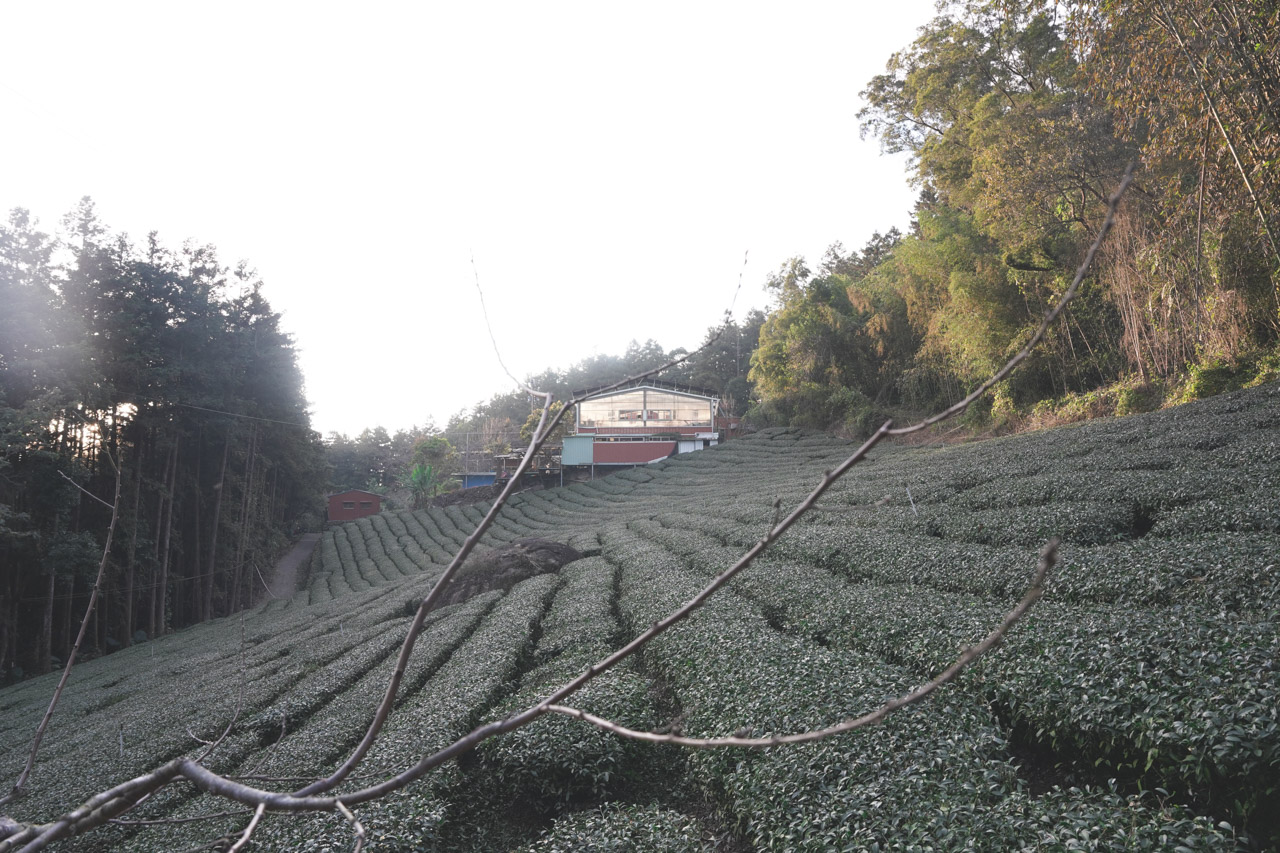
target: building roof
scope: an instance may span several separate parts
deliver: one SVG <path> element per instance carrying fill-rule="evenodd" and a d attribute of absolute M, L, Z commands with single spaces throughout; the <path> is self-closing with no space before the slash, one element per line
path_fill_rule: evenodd
<path fill-rule="evenodd" d="M 719 393 L 703 388 L 698 388 L 653 380 L 646 381 L 613 389 L 597 391 L 590 389 L 572 391 L 572 396 L 576 398 L 589 396 L 593 399 L 600 399 L 613 395 L 643 389 L 649 389 L 675 393 L 685 396 L 712 399 L 719 399 Z"/>
<path fill-rule="evenodd" d="M 358 493 L 368 495 L 382 499 L 383 499 L 387 496 L 360 489 L 350 489 L 337 492 L 326 494 L 326 498 L 331 498 L 343 495 Z"/>

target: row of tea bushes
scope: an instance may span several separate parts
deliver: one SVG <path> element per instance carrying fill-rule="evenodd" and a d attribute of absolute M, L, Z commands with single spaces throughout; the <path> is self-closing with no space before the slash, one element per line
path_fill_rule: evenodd
<path fill-rule="evenodd" d="M 410 620 L 402 616 L 387 624 L 395 629 L 373 634 L 364 644 L 298 682 L 269 705 L 246 718 L 214 755 L 212 767 L 229 775 L 273 787 L 299 787 L 332 771 L 363 736 L 395 665 L 395 657 Z M 406 671 L 400 694 L 406 698 L 413 696 L 455 651 L 466 642 L 499 597 L 494 593 L 431 614 Z M 115 839 L 111 849 L 128 850 L 189 849 L 201 839 L 238 831 L 246 823 L 242 818 L 195 825 L 180 824 L 152 829 L 129 841 Z M 188 819 L 221 811 L 213 800 L 204 797 L 186 799 L 169 795 L 151 799 L 134 816 L 153 819 Z M 293 824 L 306 825 L 310 819 L 282 819 L 272 823 L 288 835 L 294 833 Z M 336 833 L 350 832 L 349 827 L 329 821 Z M 356 774 L 367 780 L 371 765 L 364 765 Z M 272 829 L 266 834 L 280 842 Z"/>
<path fill-rule="evenodd" d="M 1258 848 L 1274 847 L 1278 830 L 1257 827 L 1274 789 L 1275 544 L 1271 499 L 1280 463 L 1280 395 L 1272 387 L 1167 412 L 963 447 L 882 449 L 825 495 L 823 507 L 776 545 L 777 550 L 628 670 L 618 691 L 584 696 L 593 709 L 708 733 L 744 725 L 790 729 L 868 705 L 931 674 L 1002 614 L 1030 574 L 1038 532 L 1071 533 L 1048 597 L 1001 651 L 933 702 L 879 728 L 803 749 L 695 754 L 641 748 L 629 762 L 590 766 L 591 743 L 568 779 L 546 784 L 522 770 L 518 750 L 545 768 L 575 766 L 556 740 L 500 743 L 383 803 L 358 809 L 377 849 L 558 849 L 594 833 L 601 850 L 647 837 L 656 848 L 680 849 L 721 819 L 761 849 L 871 848 L 880 838 L 942 849 L 1223 849 L 1230 831 L 1205 820 L 1250 814 Z M 283 790 L 327 769 L 362 733 L 412 609 L 485 508 L 386 513 L 322 539 L 306 593 L 79 665 L 46 742 L 27 798 L 8 807 L 18 820 L 48 819 L 100 788 L 178 755 L 192 755 L 236 717 L 214 766 L 273 777 L 263 786 Z M 764 535 L 776 496 L 787 509 L 854 448 L 830 437 L 779 429 L 591 483 L 518 495 L 481 546 L 541 535 L 604 555 L 611 567 L 601 576 L 570 568 L 508 594 L 490 594 L 431 616 L 399 702 L 406 720 L 369 774 L 380 774 L 455 730 L 502 713 L 505 699 L 617 640 L 615 603 L 633 631 Z M 41 678 L 0 691 L 0 771 L 14 778 L 56 678 Z M 1115 790 L 1052 788 L 1033 797 L 1018 783 L 1005 741 L 1044 745 L 1052 761 L 1085 755 L 1083 779 L 1119 778 Z M 109 829 L 63 845 L 69 849 L 189 849 L 244 825 L 242 818 L 180 829 Z M 339 818 L 269 818 L 258 846 L 266 849 L 350 849 L 351 831 Z M 138 816 L 194 815 L 225 808 L 180 786 L 147 802 Z M 471 821 L 498 765 L 519 807 L 495 821 Z M 1177 789 L 1197 786 L 1199 819 L 1133 792 L 1163 782 Z M 662 773 L 675 792 L 664 800 L 640 783 Z M 685 796 L 693 779 L 711 804 Z"/>
<path fill-rule="evenodd" d="M 363 766 L 382 778 L 412 765 L 423 756 L 444 747 L 477 724 L 522 669 L 530 651 L 529 646 L 559 581 L 554 575 L 540 575 L 521 583 L 497 601 L 481 622 L 416 691 L 402 697 Z M 447 826 L 455 812 L 467 806 L 447 798 L 450 788 L 458 784 L 456 770 L 444 770 L 391 796 L 358 807 L 357 816 L 372 832 L 370 851 L 425 849 L 441 842 L 441 826 Z M 330 819 L 310 816 L 278 819 L 263 826 L 256 837 L 265 849 L 293 849 L 284 845 L 304 837 L 316 849 L 345 849 L 353 843 L 350 826 Z M 382 697 L 374 686 L 385 683 L 385 676 L 372 679 L 366 704 L 341 708 L 350 715 L 342 725 L 344 732 L 362 734 L 374 704 Z M 459 606 L 484 605 L 479 599 L 492 599 L 497 593 L 490 593 Z M 365 779 L 346 783 L 339 791 L 360 788 Z M 328 729 L 314 735 L 322 739 Z"/>
<path fill-rule="evenodd" d="M 503 801 L 513 801 L 522 797 L 532 798 L 539 811 L 554 811 L 576 801 L 599 799 L 612 790 L 628 787 L 642 771 L 651 747 L 624 740 L 580 722 L 550 714 L 527 727 L 481 745 L 479 752 Z M 538 665 L 523 677 L 520 688 L 502 707 L 505 712 L 523 710 L 614 651 L 620 628 L 613 616 L 615 569 L 598 557 L 572 562 L 561 571 L 565 581 L 543 623 L 534 658 Z M 625 663 L 597 677 L 564 702 L 631 727 L 647 729 L 657 725 L 648 682 Z"/>
<path fill-rule="evenodd" d="M 646 805 L 614 803 L 568 815 L 556 821 L 548 832 L 535 843 L 522 848 L 518 853 L 637 853 L 641 851 L 662 851 L 666 853 L 695 853 L 714 848 L 716 838 L 708 836 L 699 821 L 690 815 L 654 804 Z"/>
<path fill-rule="evenodd" d="M 926 704 L 894 716 L 881 725 L 837 739 L 766 751 L 721 750 L 692 752 L 688 762 L 726 819 L 754 849 L 911 849 L 912 845 L 991 849 L 1088 849 L 1091 837 L 1122 836 L 1130 849 L 1232 849 L 1233 841 L 1206 821 L 1154 803 L 1095 790 L 1063 792 L 1035 799 L 1020 791 L 999 726 L 980 700 L 949 691 Z M 773 630 L 760 612 L 730 592 L 713 598 L 689 620 L 654 643 L 646 659 L 659 668 L 682 706 L 684 733 L 696 736 L 724 735 L 743 725 L 758 735 L 819 727 L 868 710 L 913 686 L 914 676 L 871 655 L 831 649 Z M 706 578 L 674 566 L 668 553 L 624 530 L 607 537 L 604 555 L 621 566 L 621 610 L 635 626 L 648 625 L 694 594 Z"/>
<path fill-rule="evenodd" d="M 1009 720 L 1068 761 L 1083 765 L 1090 773 L 1142 778 L 1145 786 L 1177 790 L 1183 799 L 1205 800 L 1243 825 L 1274 807 L 1278 798 L 1271 768 L 1280 762 L 1280 689 L 1274 665 L 1280 647 L 1275 624 L 1191 608 L 1152 612 L 1045 601 L 1006 639 L 1001 650 L 979 662 L 963 682 L 970 691 L 1002 708 Z M 738 582 L 741 590 L 767 608 L 776 625 L 837 647 L 870 651 L 908 667 L 922 680 L 947 667 L 961 648 L 986 634 L 1008 609 L 982 599 L 905 585 L 848 584 L 818 568 L 767 562 Z"/>
<path fill-rule="evenodd" d="M 1029 729 L 1057 753 L 1076 756 L 1095 771 L 1142 777 L 1147 786 L 1173 788 L 1188 797 L 1212 790 L 1212 804 L 1245 823 L 1278 801 L 1269 768 L 1280 762 L 1280 685 L 1273 665 L 1280 647 L 1274 623 L 1194 607 L 1163 611 L 1065 604 L 1050 596 L 1006 644 L 1007 649 L 978 669 L 986 674 L 982 693 L 1005 709 L 1012 723 Z M 735 581 L 735 587 L 751 595 L 777 624 L 824 642 L 865 649 L 907 665 L 924 678 L 945 668 L 963 645 L 976 641 L 1000 621 L 1009 604 L 905 583 L 887 587 L 849 582 L 816 567 L 767 559 Z M 667 559 L 707 576 L 730 564 L 738 550 L 694 532 L 638 520 L 630 528 L 665 550 Z M 1028 557 L 1022 572 L 1025 584 L 1031 561 Z"/>
<path fill-rule="evenodd" d="M 1272 613 L 1280 600 L 1280 535 L 1265 533 L 1194 534 L 1184 539 L 1149 537 L 1100 545 L 1064 544 L 1049 583 L 1054 599 L 1079 603 L 1119 603 L 1150 607 L 1203 604 L 1238 612 Z M 1019 595 L 1025 588 L 1034 549 L 1007 545 L 995 546 L 920 534 L 886 533 L 857 525 L 870 510 L 838 514 L 844 524 L 830 521 L 836 514 L 816 513 L 817 522 L 801 524 L 773 544 L 766 558 L 827 568 L 851 581 L 921 585 L 952 592 L 966 592 L 1003 601 Z M 669 512 L 654 515 L 653 521 L 673 530 L 686 530 L 740 554 L 756 544 L 764 533 L 765 524 L 747 524 L 717 516 Z"/>
<path fill-rule="evenodd" d="M 107 785 L 127 778 L 178 756 L 199 754 L 205 748 L 200 741 L 215 738 L 234 720 L 236 733 L 249 732 L 254 717 L 291 690 L 304 689 L 334 697 L 358 675 L 348 670 L 347 659 L 376 659 L 391 642 L 375 638 L 375 628 L 399 617 L 401 602 L 386 600 L 385 589 L 351 597 L 346 610 L 327 605 L 273 612 L 268 623 L 252 613 L 218 620 L 77 667 L 48 730 L 22 808 L 45 818 Z M 53 676 L 29 681 L 5 691 L 3 720 L 13 723 L 0 736 L 0 773 L 15 779 L 26 757 L 32 731 L 49 701 Z"/>

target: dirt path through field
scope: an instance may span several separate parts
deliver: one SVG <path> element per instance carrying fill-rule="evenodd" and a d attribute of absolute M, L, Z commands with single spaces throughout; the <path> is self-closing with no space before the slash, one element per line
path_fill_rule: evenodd
<path fill-rule="evenodd" d="M 271 597 L 282 599 L 291 598 L 296 591 L 299 571 L 315 549 L 321 534 L 317 533 L 309 533 L 304 535 L 290 552 L 281 560 L 277 566 L 269 588 Z"/>

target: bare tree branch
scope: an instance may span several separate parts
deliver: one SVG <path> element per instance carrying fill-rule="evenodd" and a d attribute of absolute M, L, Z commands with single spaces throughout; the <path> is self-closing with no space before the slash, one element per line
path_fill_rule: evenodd
<path fill-rule="evenodd" d="M 352 826 L 356 835 L 356 843 L 352 853 L 359 853 L 363 848 L 366 837 L 365 829 L 362 825 L 356 818 L 353 812 L 340 800 L 336 804 L 337 808 Z"/>
<path fill-rule="evenodd" d="M 30 752 L 24 768 L 9 793 L 0 799 L 0 805 L 21 797 L 26 783 L 34 766 L 42 740 L 68 680 L 79 650 L 87 631 L 91 616 L 95 608 L 108 561 L 118 517 L 122 478 L 122 470 L 104 446 L 103 451 L 116 471 L 114 498 L 110 505 L 112 512 L 101 559 L 88 604 L 75 642 L 69 654 L 60 679 L 45 713 L 35 732 Z M 102 500 L 87 492 L 98 501 Z"/>
<path fill-rule="evenodd" d="M 476 529 L 470 534 L 419 606 L 400 652 L 385 694 L 364 737 L 344 763 L 330 775 L 294 792 L 296 797 L 306 797 L 332 789 L 349 775 L 360 763 L 374 744 L 392 709 L 412 651 L 427 616 L 464 562 L 493 523 L 551 433 L 572 408 L 589 397 L 610 391 L 662 372 L 680 364 L 714 344 L 723 332 L 723 328 L 700 347 L 652 369 L 629 376 L 580 397 L 571 397 L 560 410 L 548 419 L 553 401 L 552 393 L 537 391 L 515 380 L 527 393 L 543 398 L 541 415 L 528 447 L 515 471 Z M 490 328 L 490 336 L 497 353 L 497 343 Z M 481 290 L 477 273 L 476 288 Z"/>
<path fill-rule="evenodd" d="M 58 474 L 65 480 L 85 495 L 110 509 L 114 510 L 114 506 L 86 489 L 62 471 L 58 471 Z"/>
<path fill-rule="evenodd" d="M 229 849 L 228 853 L 236 853 L 244 849 L 265 812 L 265 804 L 259 804 L 255 810 L 253 817 L 238 841 Z"/>
<path fill-rule="evenodd" d="M 794 510 L 771 526 L 760 541 L 685 604 L 533 706 L 504 719 L 483 724 L 445 748 L 420 758 L 415 764 L 375 785 L 337 797 L 313 795 L 334 787 L 349 775 L 370 749 L 390 712 L 416 639 L 428 614 L 459 568 L 491 525 L 552 430 L 571 407 L 582 401 L 678 365 L 718 339 L 715 335 L 701 347 L 653 370 L 630 376 L 580 397 L 572 397 L 556 415 L 548 419 L 552 393 L 531 392 L 545 400 L 537 430 L 517 470 L 476 529 L 468 537 L 420 605 L 402 648 L 386 693 L 362 742 L 335 774 L 290 794 L 260 790 L 222 776 L 189 759 L 178 759 L 99 794 L 51 824 L 26 827 L 0 842 L 0 853 L 24 843 L 23 851 L 38 851 L 55 839 L 98 826 L 176 779 L 185 778 L 204 791 L 262 810 L 287 812 L 340 811 L 357 828 L 357 851 L 363 846 L 364 832 L 349 806 L 370 801 L 405 787 L 432 769 L 469 751 L 487 738 L 524 726 L 546 713 L 557 712 L 595 723 L 584 713 L 559 703 L 596 676 L 632 655 L 658 635 L 689 616 L 808 512 L 825 492 L 886 436 L 910 434 L 960 413 L 1022 362 L 1077 291 L 1113 222 L 1120 200 L 1131 182 L 1136 163 L 1131 163 L 1110 202 L 1107 215 L 1075 278 L 1025 347 L 969 396 L 947 410 L 906 428 L 894 429 L 888 420 L 848 458 L 829 472 Z M 936 679 L 866 715 L 877 719 L 920 698 L 911 698 L 920 691 L 932 692 L 993 646 L 1025 610 L 1022 603 L 984 641 L 966 652 Z M 1023 599 L 1027 608 L 1040 596 L 1038 579 Z M 869 724 L 859 718 L 830 727 L 843 731 Z M 1044 572 L 1052 562 L 1055 543 L 1050 543 L 1041 559 Z M 783 737 L 810 739 L 826 735 L 821 731 Z M 727 744 L 755 746 L 774 745 L 772 737 L 767 743 Z"/>
<path fill-rule="evenodd" d="M 1026 593 L 1000 624 L 980 642 L 968 648 L 945 670 L 926 683 L 907 693 L 888 701 L 873 711 L 856 718 L 851 718 L 827 727 L 793 734 L 754 738 L 745 737 L 693 738 L 673 734 L 634 730 L 575 708 L 558 705 L 548 705 L 546 710 L 581 720 L 623 737 L 655 743 L 668 743 L 694 748 L 713 748 L 732 747 L 763 748 L 818 740 L 878 723 L 891 713 L 922 700 L 956 677 L 965 668 L 997 645 L 1010 628 L 1020 620 L 1043 594 L 1045 578 L 1056 564 L 1059 539 L 1053 538 L 1042 548 L 1036 572 Z"/>

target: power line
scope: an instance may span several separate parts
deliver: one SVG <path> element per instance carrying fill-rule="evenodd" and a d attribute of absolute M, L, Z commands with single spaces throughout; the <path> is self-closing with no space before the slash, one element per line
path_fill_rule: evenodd
<path fill-rule="evenodd" d="M 249 415 L 176 402 L 171 404 L 180 407 L 207 412 L 263 422 L 301 427 L 307 429 L 311 429 L 311 425 L 298 422 L 292 422 Z"/>

